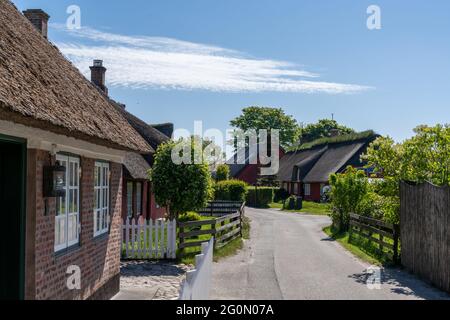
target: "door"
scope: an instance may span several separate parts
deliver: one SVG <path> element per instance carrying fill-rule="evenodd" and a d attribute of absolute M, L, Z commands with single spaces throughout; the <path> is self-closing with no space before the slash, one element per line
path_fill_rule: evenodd
<path fill-rule="evenodd" d="M 23 298 L 24 251 L 24 229 L 25 195 L 25 142 L 11 138 L 0 136 L 0 227 L 1 225 L 0 238 L 0 300 L 18 300 Z"/>

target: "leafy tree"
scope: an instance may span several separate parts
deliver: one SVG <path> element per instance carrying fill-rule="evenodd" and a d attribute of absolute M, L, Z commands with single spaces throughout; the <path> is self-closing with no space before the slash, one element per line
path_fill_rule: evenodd
<path fill-rule="evenodd" d="M 229 166 L 226 164 L 222 164 L 217 167 L 216 176 L 216 181 L 224 181 L 229 179 L 230 171 Z"/>
<path fill-rule="evenodd" d="M 281 108 L 277 109 L 278 108 L 263 107 L 251 106 L 243 109 L 241 115 L 230 122 L 232 126 L 245 132 L 252 129 L 257 131 L 263 129 L 268 130 L 269 135 L 271 129 L 276 129 L 280 130 L 280 143 L 282 147 L 287 147 L 298 141 L 298 139 L 300 132 L 300 128 L 296 120 L 291 116 L 286 114 Z"/>
<path fill-rule="evenodd" d="M 325 119 L 321 119 L 316 123 L 312 124 L 308 124 L 307 126 L 302 129 L 300 140 L 301 143 L 305 143 L 313 141 L 318 139 L 330 137 L 332 136 L 332 130 L 338 130 L 340 134 L 345 134 L 356 133 L 353 129 L 347 127 L 339 124 L 337 121 L 333 120 Z"/>
<path fill-rule="evenodd" d="M 180 214 L 200 209 L 205 206 L 207 202 L 212 196 L 212 181 L 208 165 L 204 160 L 198 163 L 188 164 L 176 164 L 172 159 L 173 149 L 183 144 L 194 155 L 194 150 L 201 151 L 201 145 L 190 139 L 186 140 L 181 139 L 177 142 L 169 141 L 159 146 L 156 152 L 153 166 L 149 173 L 150 179 L 152 182 L 156 200 L 162 206 L 167 207 L 170 218 L 177 218 Z"/>

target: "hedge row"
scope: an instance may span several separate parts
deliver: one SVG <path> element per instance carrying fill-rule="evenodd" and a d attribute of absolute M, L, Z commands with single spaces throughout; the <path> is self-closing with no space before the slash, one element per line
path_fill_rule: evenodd
<path fill-rule="evenodd" d="M 248 187 L 247 201 L 246 201 L 248 206 L 253 207 L 261 208 L 265 208 L 269 207 L 269 204 L 273 202 L 274 196 L 274 188 L 270 187 L 257 187 L 259 188 L 252 187 Z"/>
<path fill-rule="evenodd" d="M 216 200 L 235 201 L 239 201 L 243 202 L 246 200 L 247 190 L 247 185 L 245 182 L 237 180 L 227 180 L 223 181 L 220 181 L 215 184 L 214 189 L 214 199 Z"/>

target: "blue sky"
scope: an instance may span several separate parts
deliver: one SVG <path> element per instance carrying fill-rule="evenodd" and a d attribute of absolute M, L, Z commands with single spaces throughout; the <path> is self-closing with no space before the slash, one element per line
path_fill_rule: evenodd
<path fill-rule="evenodd" d="M 409 137 L 414 127 L 420 124 L 450 123 L 450 2 L 446 0 L 426 1 L 359 1 L 239 0 L 217 1 L 206 0 L 176 1 L 119 1 L 13 0 L 19 9 L 42 8 L 51 15 L 50 39 L 87 75 L 90 61 L 95 58 L 104 59 L 108 69 L 107 82 L 111 97 L 126 104 L 128 110 L 149 123 L 174 122 L 176 127 L 192 130 L 194 120 L 203 120 L 205 128 L 227 129 L 231 119 L 239 114 L 243 107 L 253 105 L 281 107 L 300 122 L 313 122 L 321 118 L 330 118 L 332 113 L 339 122 L 359 130 L 373 129 L 382 134 L 388 134 L 399 140 Z M 69 32 L 64 26 L 69 15 L 65 11 L 69 5 L 78 5 L 81 9 L 81 30 Z M 375 4 L 381 8 L 382 29 L 369 31 L 366 26 L 367 6 Z"/>

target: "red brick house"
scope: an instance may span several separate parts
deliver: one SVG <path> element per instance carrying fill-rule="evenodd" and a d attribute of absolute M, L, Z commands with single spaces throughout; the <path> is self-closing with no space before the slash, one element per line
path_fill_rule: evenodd
<path fill-rule="evenodd" d="M 127 153 L 146 154 L 154 151 L 120 113 L 47 39 L 47 14 L 40 10 L 28 10 L 23 16 L 9 0 L 0 0 L 0 207 L 3 229 L 0 235 L 0 299 L 107 299 L 119 290 L 123 184 L 122 177 L 122 164 Z M 68 279 L 72 275 L 74 282 L 68 286 Z"/>
<path fill-rule="evenodd" d="M 148 171 L 153 163 L 153 156 L 155 151 L 159 145 L 169 140 L 172 135 L 174 127 L 172 123 L 168 123 L 156 125 L 149 125 L 126 110 L 126 106 L 111 99 L 110 100 L 116 109 L 152 148 L 153 152 L 149 154 L 145 154 L 127 153 L 124 159 L 123 174 L 123 182 L 122 213 L 123 219 L 129 218 L 142 219 L 156 219 L 163 218 L 167 210 L 156 203 L 151 184 L 148 177 Z M 91 71 L 91 82 L 106 96 L 108 96 L 108 90 L 105 82 L 106 78 L 106 69 L 103 65 L 103 60 L 94 60 L 94 65 L 90 67 Z"/>
<path fill-rule="evenodd" d="M 308 146 L 286 153 L 280 162 L 280 169 L 277 178 L 281 186 L 291 194 L 301 196 L 308 201 L 320 201 L 325 188 L 329 183 L 329 176 L 334 173 L 342 173 L 349 165 L 358 168 L 362 168 L 366 165 L 361 160 L 361 155 L 365 153 L 370 143 L 379 136 L 371 131 L 367 131 L 356 135 L 340 136 L 316 143 L 312 143 Z"/>
<path fill-rule="evenodd" d="M 257 152 L 257 148 L 254 148 L 253 153 L 251 148 L 245 147 L 247 148 L 241 148 L 232 158 L 227 161 L 227 163 L 230 169 L 230 176 L 231 178 L 243 181 L 251 185 L 255 185 L 261 177 L 261 169 L 262 165 L 260 164 L 259 159 Z M 279 159 L 283 158 L 285 154 L 284 148 L 279 147 Z M 245 159 L 244 161 L 240 161 L 240 159 Z"/>

